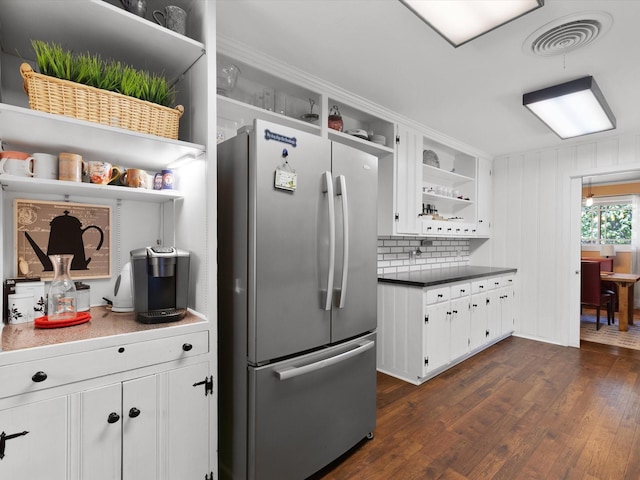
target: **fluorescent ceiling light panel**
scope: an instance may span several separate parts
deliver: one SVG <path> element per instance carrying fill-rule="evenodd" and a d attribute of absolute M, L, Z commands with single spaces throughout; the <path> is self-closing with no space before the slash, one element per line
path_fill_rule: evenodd
<path fill-rule="evenodd" d="M 562 139 L 566 139 L 616 128 L 616 120 L 603 95 L 592 76 L 588 76 L 569 82 L 529 93 L 523 94 L 523 105 L 537 116 Z"/>
<path fill-rule="evenodd" d="M 459 46 L 544 5 L 544 0 L 399 0 L 455 47 Z"/>

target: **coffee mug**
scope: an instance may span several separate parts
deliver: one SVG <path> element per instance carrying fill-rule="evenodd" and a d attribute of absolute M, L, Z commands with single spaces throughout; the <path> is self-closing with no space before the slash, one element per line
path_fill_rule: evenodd
<path fill-rule="evenodd" d="M 179 34 L 185 35 L 186 31 L 186 20 L 187 14 L 183 9 L 177 6 L 170 5 L 165 7 L 164 12 L 155 9 L 152 14 L 157 23 Z M 162 16 L 162 21 L 157 17 Z"/>
<path fill-rule="evenodd" d="M 90 183 L 95 184 L 100 184 L 105 185 L 116 179 L 119 175 L 119 171 L 114 175 L 112 164 L 107 162 L 99 161 L 89 161 L 84 163 Z"/>
<path fill-rule="evenodd" d="M 8 322 L 11 324 L 30 322 L 34 320 L 34 313 L 33 306 L 34 298 L 33 293 L 16 293 L 12 294 L 9 294 L 7 303 L 8 309 Z"/>
<path fill-rule="evenodd" d="M 134 168 L 130 168 L 125 171 L 123 176 L 123 180 L 124 184 L 128 187 L 137 188 L 146 188 L 147 178 L 147 173 L 143 170 Z"/>
<path fill-rule="evenodd" d="M 34 177 L 44 179 L 58 179 L 58 156 L 46 153 L 33 153 L 34 163 Z"/>
<path fill-rule="evenodd" d="M 123 180 L 124 173 L 126 169 L 124 167 L 117 165 L 112 165 L 112 179 L 109 183 L 109 185 L 124 186 L 125 184 Z"/>
<path fill-rule="evenodd" d="M 27 153 L 15 151 L 4 151 L 0 153 L 0 174 L 7 174 L 16 176 L 29 177 L 33 176 L 34 174 L 33 168 L 34 158 Z"/>
<path fill-rule="evenodd" d="M 61 180 L 77 182 L 82 182 L 82 155 L 64 152 L 59 154 L 58 171 L 58 179 Z"/>

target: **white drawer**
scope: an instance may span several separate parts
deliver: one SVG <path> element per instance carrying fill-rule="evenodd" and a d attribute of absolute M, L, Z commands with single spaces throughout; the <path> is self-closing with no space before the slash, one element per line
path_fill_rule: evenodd
<path fill-rule="evenodd" d="M 486 292 L 494 288 L 493 282 L 488 278 L 483 278 L 472 282 L 471 287 L 471 293 L 476 294 Z"/>
<path fill-rule="evenodd" d="M 450 287 L 443 287 L 441 288 L 428 289 L 425 294 L 426 300 L 426 304 L 429 305 L 439 303 L 444 301 L 448 301 L 450 297 Z"/>
<path fill-rule="evenodd" d="M 117 346 L 86 352 L 65 355 L 0 367 L 0 377 L 3 381 L 0 396 L 5 397 L 26 393 L 111 374 L 207 353 L 209 349 L 208 332 L 204 331 L 166 338 L 128 344 L 124 343 Z"/>
<path fill-rule="evenodd" d="M 461 283 L 463 284 L 458 284 L 450 286 L 450 299 L 454 299 L 470 295 L 471 285 L 468 283 Z"/>

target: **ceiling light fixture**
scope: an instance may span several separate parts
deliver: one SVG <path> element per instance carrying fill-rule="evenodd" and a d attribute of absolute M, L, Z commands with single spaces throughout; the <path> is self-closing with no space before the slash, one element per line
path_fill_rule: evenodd
<path fill-rule="evenodd" d="M 517 18 L 539 8 L 544 5 L 544 0 L 399 0 L 426 23 L 455 47 L 457 47 Z"/>
<path fill-rule="evenodd" d="M 598 132 L 616 129 L 616 120 L 595 80 L 590 75 L 579 79 L 525 94 L 523 96 L 523 105 L 539 118 L 562 139 L 566 139 Z"/>

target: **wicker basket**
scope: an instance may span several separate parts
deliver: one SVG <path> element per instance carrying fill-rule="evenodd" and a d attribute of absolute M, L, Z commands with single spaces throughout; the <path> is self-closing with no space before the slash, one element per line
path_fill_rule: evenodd
<path fill-rule="evenodd" d="M 185 110 L 180 104 L 174 109 L 120 94 L 34 72 L 29 63 L 23 63 L 20 67 L 20 72 L 23 78 L 25 91 L 29 97 L 29 105 L 31 109 L 49 113 L 63 115 L 86 121 L 122 128 L 142 133 L 151 134 L 172 139 L 178 139 L 179 120 Z"/>

